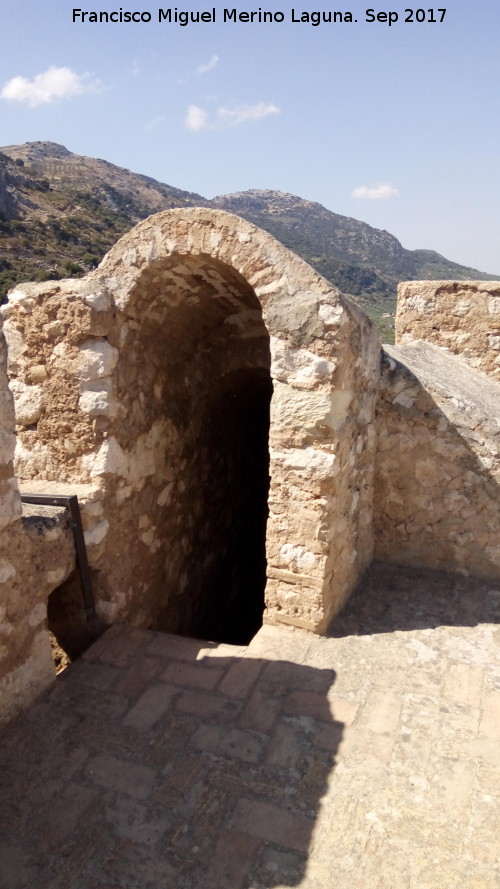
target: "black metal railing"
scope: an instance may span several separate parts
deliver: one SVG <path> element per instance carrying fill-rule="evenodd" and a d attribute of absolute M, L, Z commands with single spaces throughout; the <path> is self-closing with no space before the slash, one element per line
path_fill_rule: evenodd
<path fill-rule="evenodd" d="M 73 533 L 76 557 L 76 562 L 80 577 L 85 614 L 89 623 L 95 616 L 95 606 L 91 583 L 91 579 L 78 499 L 77 495 L 61 496 L 21 493 L 21 502 L 37 505 L 65 507 L 69 514 L 69 523 Z"/>

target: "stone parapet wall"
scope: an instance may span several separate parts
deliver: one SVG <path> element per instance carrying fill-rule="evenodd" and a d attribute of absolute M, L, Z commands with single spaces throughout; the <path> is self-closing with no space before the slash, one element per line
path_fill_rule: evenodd
<path fill-rule="evenodd" d="M 375 555 L 378 560 L 468 573 L 500 579 L 500 386 L 438 346 L 421 341 L 397 347 L 385 347 L 377 413 L 378 446 L 376 460 L 375 505 Z"/>
<path fill-rule="evenodd" d="M 398 288 L 396 322 L 396 343 L 401 346 L 419 339 L 443 347 L 460 358 L 472 368 L 487 374 L 495 380 L 500 381 L 500 282 L 484 281 L 416 281 L 400 283 Z"/>
<path fill-rule="evenodd" d="M 58 519 L 23 520 L 21 498 L 13 467 L 13 459 L 15 442 L 13 397 L 7 385 L 5 340 L 0 333 L 0 637 L 0 725 L 6 722 L 31 703 L 34 699 L 56 677 L 46 622 L 48 597 L 51 591 L 65 580 L 73 568 L 75 562 L 72 535 L 67 522 Z"/>

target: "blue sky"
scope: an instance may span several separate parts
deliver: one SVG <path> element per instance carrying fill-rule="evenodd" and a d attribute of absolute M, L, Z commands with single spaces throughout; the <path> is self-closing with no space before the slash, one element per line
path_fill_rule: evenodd
<path fill-rule="evenodd" d="M 259 5 L 216 5 L 216 21 L 183 26 L 158 22 L 158 7 L 147 0 L 122 1 L 122 9 L 151 12 L 151 23 L 73 23 L 70 0 L 0 0 L 0 146 L 44 139 L 62 143 L 75 153 L 101 158 L 207 197 L 250 188 L 274 188 L 320 202 L 333 211 L 363 220 L 396 235 L 406 248 L 431 248 L 458 262 L 500 275 L 500 105 L 499 73 L 500 5 L 497 0 L 450 0 L 443 22 L 405 22 L 407 3 L 389 2 L 373 7 L 376 12 L 398 12 L 399 20 L 390 26 L 384 21 L 366 22 L 366 3 L 348 2 L 290 4 L 276 0 L 259 8 L 284 14 L 284 23 L 223 23 L 223 9 L 258 10 Z M 298 19 L 302 12 L 348 10 L 358 22 L 314 25 L 291 21 L 292 7 Z M 110 0 L 91 0 L 82 9 L 108 12 L 121 9 Z M 177 10 L 211 11 L 213 6 L 178 3 Z"/>

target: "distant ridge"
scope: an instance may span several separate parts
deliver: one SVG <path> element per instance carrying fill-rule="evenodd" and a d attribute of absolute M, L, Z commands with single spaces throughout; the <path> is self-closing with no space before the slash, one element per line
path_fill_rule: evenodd
<path fill-rule="evenodd" d="M 397 281 L 425 279 L 493 280 L 499 277 L 451 262 L 432 250 L 406 250 L 394 236 L 358 220 L 331 212 L 320 204 L 277 191 L 257 189 L 220 196 L 210 200 L 114 165 L 108 161 L 80 156 L 54 142 L 31 142 L 0 148 L 0 298 L 18 282 L 82 275 L 99 263 L 103 256 L 122 234 L 150 214 L 174 207 L 203 206 L 226 209 L 263 228 L 303 258 L 325 277 L 360 303 L 378 321 L 383 333 L 391 334 Z"/>

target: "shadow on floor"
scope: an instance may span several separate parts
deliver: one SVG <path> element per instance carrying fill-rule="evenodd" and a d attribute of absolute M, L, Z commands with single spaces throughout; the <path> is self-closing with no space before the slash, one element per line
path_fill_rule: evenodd
<path fill-rule="evenodd" d="M 423 570 L 384 563 L 373 563 L 361 584 L 334 621 L 328 632 L 329 637 L 337 638 L 352 635 L 366 635 L 391 632 L 397 630 L 414 630 L 432 628 L 440 626 L 475 626 L 481 623 L 500 623 L 500 583 L 490 580 L 472 578 L 440 571 Z"/>
<path fill-rule="evenodd" d="M 335 671 L 246 655 L 239 649 L 159 633 L 114 627 L 62 674 L 31 710 L 4 730 L 0 755 L 0 886 L 4 889 L 202 889 L 253 889 L 300 885 L 304 877 L 313 828 L 343 732 L 343 722 L 337 721 L 327 698 L 335 679 Z"/>

